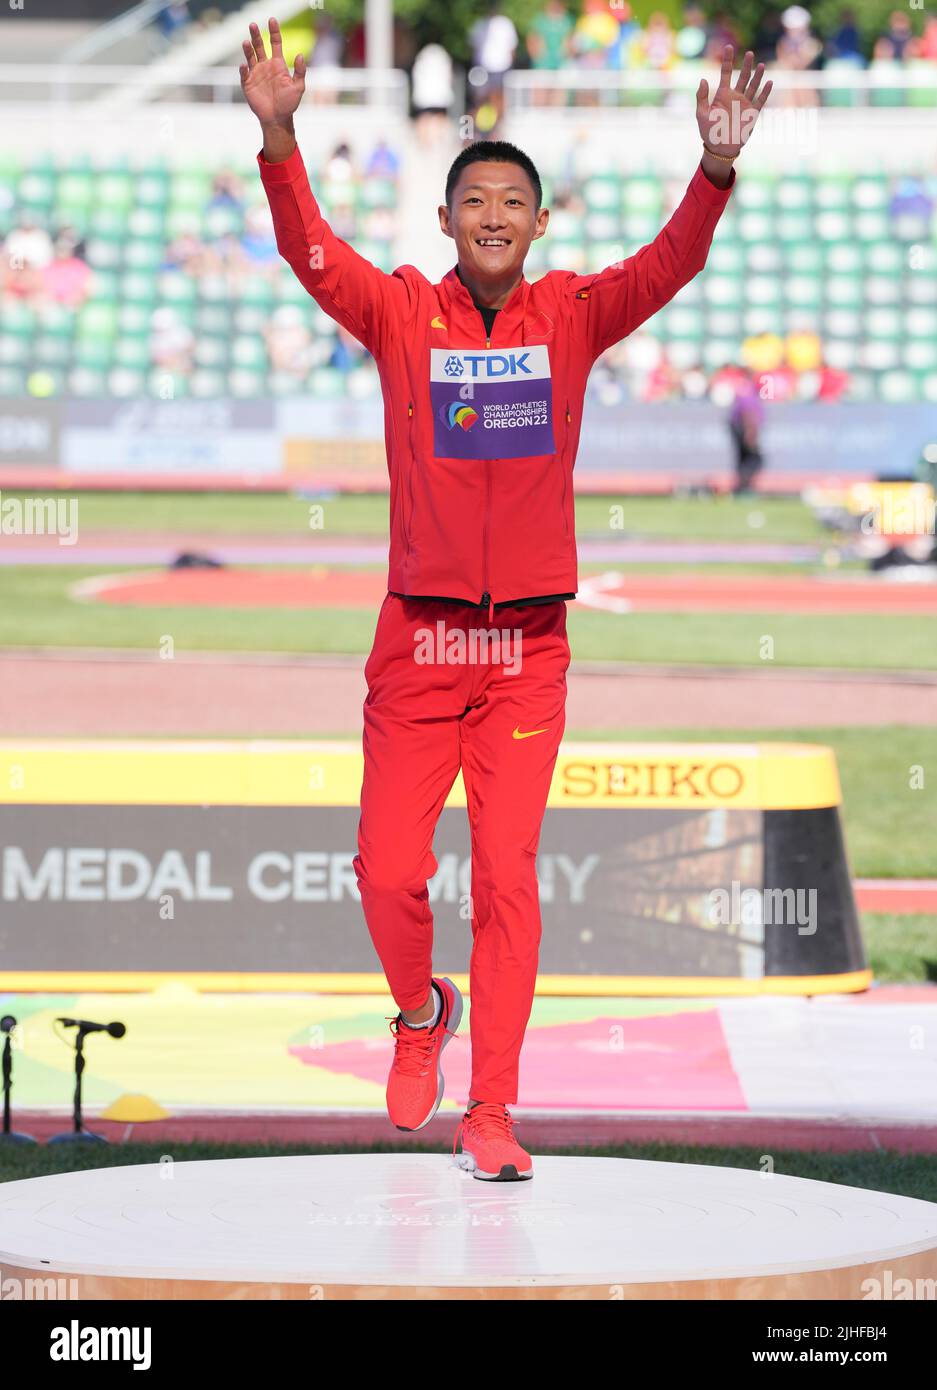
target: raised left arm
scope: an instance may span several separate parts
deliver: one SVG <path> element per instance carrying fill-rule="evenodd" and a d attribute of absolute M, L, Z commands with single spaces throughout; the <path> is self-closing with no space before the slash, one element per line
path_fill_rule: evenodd
<path fill-rule="evenodd" d="M 697 120 L 705 150 L 682 201 L 658 236 L 634 255 L 595 274 L 569 277 L 568 291 L 585 304 L 586 336 L 594 358 L 629 334 L 672 299 L 704 267 L 715 229 L 735 182 L 734 160 L 751 133 L 772 86 L 769 81 L 759 95 L 763 64 L 752 71 L 753 53 L 746 53 L 735 88 L 731 84 L 734 49 L 725 46 L 719 85 L 710 103 L 707 84 L 703 79 L 697 93 Z"/>

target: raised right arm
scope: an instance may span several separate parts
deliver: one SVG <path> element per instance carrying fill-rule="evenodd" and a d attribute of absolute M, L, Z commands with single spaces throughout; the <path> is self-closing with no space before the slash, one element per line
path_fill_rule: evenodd
<path fill-rule="evenodd" d="M 257 116 L 263 132 L 263 150 L 257 155 L 259 168 L 272 213 L 278 250 L 322 309 L 351 332 L 375 357 L 379 354 L 389 331 L 404 322 L 411 296 L 404 278 L 386 274 L 334 234 L 314 198 L 293 129 L 293 114 L 304 92 L 305 66 L 302 56 L 297 56 L 292 76 L 283 58 L 281 33 L 276 19 L 270 19 L 271 58 L 267 58 L 258 26 L 250 24 L 251 40 L 243 45 L 246 61 L 240 68 L 242 88 L 249 105 Z"/>

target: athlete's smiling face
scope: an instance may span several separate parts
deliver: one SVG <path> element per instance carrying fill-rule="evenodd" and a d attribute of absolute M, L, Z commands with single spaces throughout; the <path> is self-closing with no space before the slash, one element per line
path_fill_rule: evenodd
<path fill-rule="evenodd" d="M 549 214 L 545 208 L 537 209 L 534 188 L 522 166 L 509 162 L 476 161 L 464 167 L 452 192 L 451 205 L 439 207 L 440 228 L 455 239 L 460 270 L 469 287 L 488 290 L 496 295 L 519 280 L 531 242 L 545 233 Z"/>

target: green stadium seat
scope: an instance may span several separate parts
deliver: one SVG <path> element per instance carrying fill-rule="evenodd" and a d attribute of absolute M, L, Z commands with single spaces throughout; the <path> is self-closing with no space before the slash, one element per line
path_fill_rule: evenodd
<path fill-rule="evenodd" d="M 903 247 L 890 240 L 869 242 L 864 248 L 865 266 L 870 273 L 901 276 L 906 269 L 907 253 Z"/>
<path fill-rule="evenodd" d="M 937 339 L 931 338 L 924 340 L 912 340 L 907 342 L 902 349 L 901 359 L 903 364 L 906 368 L 921 372 L 928 372 L 937 371 Z"/>
<path fill-rule="evenodd" d="M 881 374 L 879 382 L 879 391 L 881 399 L 887 403 L 901 404 L 914 402 L 918 397 L 917 383 L 913 374 L 907 371 L 898 369 L 885 371 Z"/>
<path fill-rule="evenodd" d="M 196 280 L 184 273 L 176 271 L 170 271 L 159 275 L 157 283 L 159 297 L 162 302 L 173 306 L 194 305 L 198 294 L 198 285 Z"/>
<path fill-rule="evenodd" d="M 788 277 L 784 283 L 784 294 L 790 304 L 803 309 L 817 309 L 823 301 L 823 280 L 817 275 L 793 275 Z"/>
<path fill-rule="evenodd" d="M 899 368 L 900 361 L 900 345 L 898 341 L 887 341 L 881 339 L 868 341 L 864 344 L 860 356 L 863 365 L 882 373 Z"/>
<path fill-rule="evenodd" d="M 854 221 L 854 233 L 860 240 L 868 242 L 876 242 L 886 240 L 894 232 L 887 212 L 880 210 L 857 211 Z"/>
<path fill-rule="evenodd" d="M 251 399 L 266 397 L 266 372 L 237 369 L 229 372 L 227 378 L 227 390 L 233 397 Z"/>
<path fill-rule="evenodd" d="M 618 212 L 622 204 L 622 182 L 618 175 L 598 175 L 587 178 L 583 183 L 582 192 L 587 212 Z"/>
<path fill-rule="evenodd" d="M 763 275 L 767 274 L 778 276 L 784 271 L 784 257 L 780 246 L 774 241 L 749 245 L 745 251 L 747 269 L 751 273 Z"/>
<path fill-rule="evenodd" d="M 36 365 L 60 367 L 65 365 L 69 362 L 71 354 L 71 344 L 69 339 L 58 336 L 44 334 L 34 340 L 32 353 L 33 361 Z"/>
<path fill-rule="evenodd" d="M 141 397 L 146 393 L 147 385 L 147 380 L 145 372 L 124 367 L 118 367 L 108 373 L 108 391 L 112 396 L 123 399 Z"/>
<path fill-rule="evenodd" d="M 902 303 L 903 293 L 902 281 L 893 276 L 867 275 L 864 279 L 862 290 L 863 296 L 868 303 L 874 305 L 893 305 Z"/>
<path fill-rule="evenodd" d="M 117 306 L 113 304 L 106 304 L 91 301 L 87 303 L 78 313 L 76 326 L 78 334 L 85 338 L 113 339 L 117 332 Z"/>
<path fill-rule="evenodd" d="M 144 271 L 156 271 L 162 263 L 164 252 L 161 240 L 148 240 L 140 238 L 136 238 L 129 241 L 126 245 L 124 263 L 128 269 Z"/>
<path fill-rule="evenodd" d="M 744 333 L 744 311 L 740 308 L 711 308 L 706 317 L 706 331 L 715 337 L 724 339 L 737 337 L 740 341 Z M 703 337 L 702 332 L 694 337 Z"/>
<path fill-rule="evenodd" d="M 223 371 L 207 369 L 198 369 L 193 372 L 190 383 L 192 396 L 204 399 L 212 399 L 224 397 L 226 393 L 227 385 L 226 375 Z"/>
<path fill-rule="evenodd" d="M 937 309 L 929 307 L 914 307 L 905 309 L 904 318 L 905 328 L 910 338 L 930 339 L 937 342 Z"/>
<path fill-rule="evenodd" d="M 657 178 L 639 177 L 628 177 L 624 181 L 622 192 L 622 208 L 625 213 L 642 213 L 657 220 L 659 227 L 662 208 L 663 193 L 661 183 Z"/>
<path fill-rule="evenodd" d="M 26 396 L 26 372 L 21 368 L 5 364 L 0 366 L 0 397 L 9 398 L 22 398 Z M 3 362 L 2 356 L 0 362 Z"/>
<path fill-rule="evenodd" d="M 862 314 L 855 309 L 837 308 L 827 308 L 823 314 L 823 338 L 841 338 L 859 341 L 862 330 Z"/>
<path fill-rule="evenodd" d="M 860 308 L 864 302 L 863 289 L 863 283 L 861 277 L 844 275 L 831 275 L 824 281 L 826 302 L 837 307 Z"/>
<path fill-rule="evenodd" d="M 152 306 L 158 297 L 158 286 L 156 277 L 128 270 L 120 279 L 120 297 L 123 303 Z"/>
<path fill-rule="evenodd" d="M 130 213 L 127 219 L 127 230 L 130 235 L 141 238 L 159 238 L 161 245 L 163 241 L 164 218 L 159 210 L 146 207 L 136 207 Z"/>
<path fill-rule="evenodd" d="M 141 370 L 145 370 L 149 366 L 151 359 L 148 336 L 139 335 L 123 337 L 117 341 L 114 353 L 114 363 L 118 366 Z"/>
<path fill-rule="evenodd" d="M 901 312 L 888 307 L 867 309 L 864 316 L 864 325 L 867 337 L 881 341 L 896 342 L 903 339 L 905 335 L 904 318 Z"/>
<path fill-rule="evenodd" d="M 828 364 L 835 369 L 842 370 L 852 373 L 856 367 L 859 355 L 859 345 L 854 338 L 837 338 L 829 337 L 824 340 L 824 357 Z"/>
<path fill-rule="evenodd" d="M 73 351 L 73 359 L 76 366 L 102 371 L 106 370 L 114 362 L 115 352 L 115 341 L 104 338 L 79 338 L 75 340 Z"/>
<path fill-rule="evenodd" d="M 123 244 L 120 238 L 109 239 L 91 238 L 86 244 L 86 258 L 89 265 L 96 270 L 116 270 L 121 266 L 123 259 Z"/>
<path fill-rule="evenodd" d="M 825 270 L 825 257 L 824 248 L 815 241 L 791 241 L 783 250 L 784 260 L 790 273 L 808 275 L 819 275 Z"/>
<path fill-rule="evenodd" d="M 825 242 L 834 242 L 851 240 L 852 234 L 852 216 L 848 210 L 836 209 L 828 209 L 817 212 L 814 219 L 814 229 L 815 235 Z"/>
<path fill-rule="evenodd" d="M 109 394 L 107 372 L 84 366 L 76 366 L 67 375 L 67 391 L 69 396 L 86 398 L 102 397 Z"/>
<path fill-rule="evenodd" d="M 95 203 L 98 208 L 128 213 L 135 200 L 135 182 L 129 173 L 114 172 L 100 176 L 95 181 Z"/>
<path fill-rule="evenodd" d="M 838 274 L 856 274 L 862 271 L 864 263 L 864 256 L 862 247 L 853 242 L 834 242 L 824 247 L 825 257 L 825 268 L 827 273 Z"/>

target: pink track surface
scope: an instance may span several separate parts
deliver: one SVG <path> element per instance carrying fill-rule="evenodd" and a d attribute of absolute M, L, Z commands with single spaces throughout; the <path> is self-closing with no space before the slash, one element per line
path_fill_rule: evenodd
<path fill-rule="evenodd" d="M 360 738 L 365 695 L 364 658 L 181 652 L 170 662 L 151 652 L 68 650 L 0 652 L 0 726 L 7 736 L 255 736 L 338 734 Z M 567 727 L 599 733 L 604 729 L 684 727 L 690 717 L 698 726 L 725 729 L 727 737 L 758 728 L 937 723 L 937 673 L 865 673 L 780 669 L 632 666 L 621 664 L 573 663 L 568 678 Z"/>
<path fill-rule="evenodd" d="M 585 606 L 601 606 L 623 600 L 633 612 L 728 612 L 937 614 L 937 583 L 891 583 L 867 577 L 853 579 L 797 576 L 770 577 L 639 573 L 621 575 L 618 583 L 595 594 L 588 578 L 583 579 L 578 602 Z M 145 606 L 275 607 L 281 609 L 332 607 L 378 608 L 387 589 L 384 571 L 357 571 L 316 566 L 306 571 L 268 571 L 230 568 L 161 570 L 101 576 L 96 591 L 85 596 L 104 603 Z"/>

